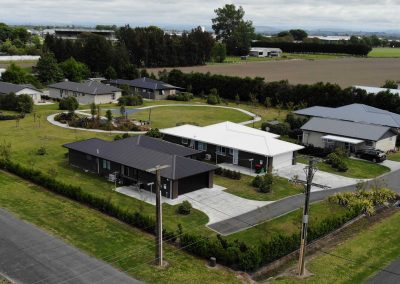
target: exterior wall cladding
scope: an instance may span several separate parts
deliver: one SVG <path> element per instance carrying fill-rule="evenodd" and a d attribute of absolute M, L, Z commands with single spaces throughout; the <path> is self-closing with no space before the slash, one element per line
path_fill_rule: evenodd
<path fill-rule="evenodd" d="M 150 173 L 100 158 L 70 149 L 68 154 L 69 160 L 69 164 L 74 167 L 102 176 L 106 177 L 118 171 L 122 184 L 129 185 L 140 183 L 140 188 L 150 191 L 151 189 L 154 193 L 155 185 L 151 186 L 147 184 L 150 183 L 155 182 L 155 174 Z M 181 180 L 172 180 L 162 177 L 161 180 L 161 192 L 163 196 L 170 198 L 176 198 L 180 194 L 189 192 L 206 187 L 213 188 L 213 172 L 207 172 L 180 179 Z M 107 162 L 109 162 L 109 168 L 108 166 Z"/>
<path fill-rule="evenodd" d="M 272 157 L 268 157 L 243 151 L 238 151 L 238 165 L 249 168 L 253 167 L 257 164 L 263 164 L 268 171 L 272 171 L 273 159 Z M 225 155 L 218 154 L 216 158 L 217 145 L 207 144 L 204 154 L 210 154 L 212 158 L 210 159 L 213 161 L 217 161 L 217 163 L 233 163 L 233 156 L 229 152 L 228 148 L 225 149 Z M 182 138 L 180 137 L 164 134 L 163 139 L 167 141 L 171 142 L 188 147 L 190 144 L 182 144 Z M 195 149 L 199 149 L 197 140 L 194 145 Z M 249 159 L 254 159 L 251 163 Z M 190 141 L 187 142 L 190 143 Z"/>

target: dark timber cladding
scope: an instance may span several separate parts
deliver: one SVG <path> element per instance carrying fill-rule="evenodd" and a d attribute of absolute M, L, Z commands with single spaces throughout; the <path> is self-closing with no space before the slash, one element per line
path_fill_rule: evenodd
<path fill-rule="evenodd" d="M 92 173 L 107 177 L 111 174 L 116 174 L 125 185 L 138 184 L 142 189 L 151 190 L 150 182 L 154 182 L 155 177 L 153 173 L 147 173 L 147 169 L 153 168 L 157 165 L 169 165 L 169 167 L 161 170 L 162 184 L 162 195 L 171 198 L 175 198 L 180 194 L 193 191 L 202 188 L 213 186 L 213 173 L 216 168 L 215 166 L 192 159 L 190 159 L 200 153 L 196 150 L 184 147 L 168 142 L 145 136 L 139 136 L 110 142 L 95 138 L 63 145 L 69 150 L 69 161 L 70 165 Z"/>

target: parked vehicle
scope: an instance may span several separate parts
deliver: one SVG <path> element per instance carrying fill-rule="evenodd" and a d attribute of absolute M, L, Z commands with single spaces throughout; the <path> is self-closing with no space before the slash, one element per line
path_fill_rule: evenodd
<path fill-rule="evenodd" d="M 364 149 L 356 151 L 356 157 L 363 159 L 369 160 L 375 163 L 377 163 L 385 161 L 387 157 L 386 156 L 385 152 L 381 151 L 382 150 L 370 149 Z"/>

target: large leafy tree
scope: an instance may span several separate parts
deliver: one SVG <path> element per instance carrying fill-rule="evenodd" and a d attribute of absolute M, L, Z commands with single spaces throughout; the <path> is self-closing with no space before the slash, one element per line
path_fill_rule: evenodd
<path fill-rule="evenodd" d="M 293 29 L 288 32 L 293 36 L 294 40 L 299 41 L 303 41 L 306 37 L 307 39 L 308 35 L 307 32 L 301 29 Z"/>
<path fill-rule="evenodd" d="M 57 63 L 56 59 L 52 53 L 45 53 L 39 60 L 37 64 L 37 68 L 38 78 L 41 82 L 45 84 L 49 84 L 60 81 L 63 79 L 63 74 Z"/>
<path fill-rule="evenodd" d="M 73 58 L 71 58 L 59 64 L 60 67 L 64 75 L 64 77 L 71 81 L 78 82 L 88 78 L 90 75 L 90 71 L 87 65 L 81 62 L 77 61 Z"/>
<path fill-rule="evenodd" d="M 41 85 L 36 78 L 20 67 L 12 63 L 2 75 L 2 81 L 3 81 L 16 84 L 31 84 L 38 88 L 39 88 L 43 87 Z"/>
<path fill-rule="evenodd" d="M 212 27 L 216 35 L 218 40 L 220 40 L 227 45 L 227 50 L 228 54 L 237 55 L 243 55 L 248 53 L 251 44 L 251 40 L 254 35 L 254 29 L 253 25 L 251 21 L 247 21 L 243 20 L 245 13 L 242 7 L 236 8 L 235 4 L 227 4 L 223 7 L 215 10 L 216 17 L 212 19 Z"/>

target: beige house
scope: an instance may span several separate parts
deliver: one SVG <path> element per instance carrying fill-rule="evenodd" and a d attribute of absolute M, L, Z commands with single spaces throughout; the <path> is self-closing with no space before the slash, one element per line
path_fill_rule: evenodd
<path fill-rule="evenodd" d="M 40 103 L 41 99 L 42 92 L 33 86 L 29 84 L 24 84 L 18 85 L 20 84 L 14 84 L 0 81 L 0 94 L 8 94 L 13 93 L 17 96 L 24 94 L 29 95 L 32 99 L 35 104 Z"/>
<path fill-rule="evenodd" d="M 93 81 L 89 81 L 84 83 L 81 83 L 66 81 L 53 84 L 48 86 L 49 92 L 49 97 L 56 99 L 63 99 L 61 98 L 72 96 L 76 98 L 80 104 L 89 104 L 93 103 L 98 104 L 104 104 L 116 102 L 121 96 L 121 90 L 113 86 L 108 85 Z"/>

